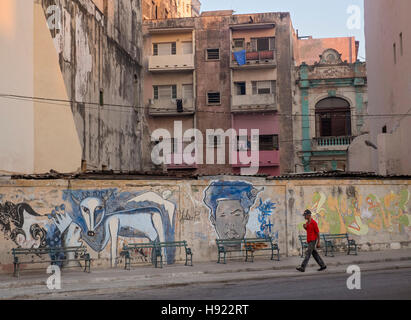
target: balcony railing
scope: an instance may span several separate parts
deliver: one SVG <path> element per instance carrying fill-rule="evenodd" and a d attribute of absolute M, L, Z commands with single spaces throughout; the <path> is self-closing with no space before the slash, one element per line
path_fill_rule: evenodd
<path fill-rule="evenodd" d="M 350 145 L 355 138 L 356 137 L 350 136 L 332 136 L 328 137 L 320 137 L 314 138 L 315 145 L 319 147 L 327 147 L 342 146 L 346 146 Z"/>
<path fill-rule="evenodd" d="M 178 108 L 177 99 L 158 99 L 150 100 L 149 107 L 149 112 L 152 116 L 157 114 L 159 115 L 182 114 L 191 114 L 195 112 L 194 103 L 194 99 L 188 98 L 184 98 L 186 99 L 182 99 L 182 109 Z"/>
<path fill-rule="evenodd" d="M 258 110 L 264 111 L 266 110 L 277 111 L 276 99 L 276 95 L 272 94 L 257 94 L 255 95 L 236 95 L 232 96 L 232 105 L 231 112 L 237 112 L 253 110 L 253 111 Z"/>
<path fill-rule="evenodd" d="M 187 54 L 183 55 L 171 55 L 149 56 L 149 71 L 154 72 L 175 71 L 179 71 L 194 70 L 194 54 Z"/>
<path fill-rule="evenodd" d="M 246 55 L 246 65 L 269 64 L 275 64 L 275 52 L 273 51 L 256 51 L 252 52 L 247 52 Z M 232 56 L 232 65 L 237 66 L 239 66 L 237 61 L 235 58 L 234 53 Z"/>

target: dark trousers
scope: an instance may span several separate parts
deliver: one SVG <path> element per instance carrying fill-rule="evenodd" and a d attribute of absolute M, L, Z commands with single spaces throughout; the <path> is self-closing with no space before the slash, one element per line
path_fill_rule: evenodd
<path fill-rule="evenodd" d="M 308 247 L 306 253 L 305 252 L 305 257 L 302 263 L 301 267 L 304 269 L 305 269 L 312 255 L 317 263 L 318 263 L 320 267 L 324 267 L 326 265 L 325 264 L 320 256 L 317 251 L 316 248 L 317 241 L 316 240 L 308 243 Z"/>

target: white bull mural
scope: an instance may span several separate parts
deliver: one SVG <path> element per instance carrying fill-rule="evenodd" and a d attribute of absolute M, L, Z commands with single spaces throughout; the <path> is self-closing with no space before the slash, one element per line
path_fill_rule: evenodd
<path fill-rule="evenodd" d="M 19 247 L 28 248 L 32 247 L 36 248 L 51 246 L 59 247 L 64 246 L 77 246 L 85 242 L 94 252 L 102 252 L 109 244 L 110 260 L 113 267 L 117 265 L 119 239 L 122 237 L 132 239 L 144 239 L 155 242 L 174 241 L 175 233 L 175 224 L 176 204 L 170 200 L 171 192 L 166 190 L 162 195 L 149 191 L 132 193 L 128 192 L 117 192 L 116 188 L 106 190 L 69 190 L 63 191 L 63 199 L 66 203 L 56 207 L 49 215 L 41 215 L 34 211 L 29 204 L 25 203 L 14 204 L 10 202 L 0 206 L 0 226 L 6 236 L 14 242 Z M 168 264 L 173 263 L 175 258 L 175 248 L 165 248 L 164 253 Z M 71 204 L 71 209 L 68 209 L 67 202 Z"/>

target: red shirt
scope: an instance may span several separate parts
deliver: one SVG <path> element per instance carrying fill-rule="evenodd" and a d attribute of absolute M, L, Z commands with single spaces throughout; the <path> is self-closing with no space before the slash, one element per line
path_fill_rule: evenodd
<path fill-rule="evenodd" d="M 311 219 L 311 222 L 306 226 L 307 236 L 307 243 L 317 240 L 317 239 L 319 233 L 319 229 L 317 224 L 315 220 Z"/>

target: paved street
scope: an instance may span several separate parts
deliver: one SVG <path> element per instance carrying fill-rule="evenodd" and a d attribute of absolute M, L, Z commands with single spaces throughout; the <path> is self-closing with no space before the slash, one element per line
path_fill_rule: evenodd
<path fill-rule="evenodd" d="M 122 299 L 179 300 L 226 299 L 230 300 L 251 299 L 261 300 L 270 299 L 402 299 L 411 300 L 411 268 L 407 269 L 363 272 L 361 279 L 362 290 L 348 290 L 346 284 L 349 275 L 324 273 L 324 276 L 308 276 L 294 278 L 290 277 L 270 279 L 212 284 L 203 284 L 156 289 L 141 289 L 113 294 L 88 295 L 76 296 L 70 295 L 68 299 L 104 299 L 113 300 Z"/>

